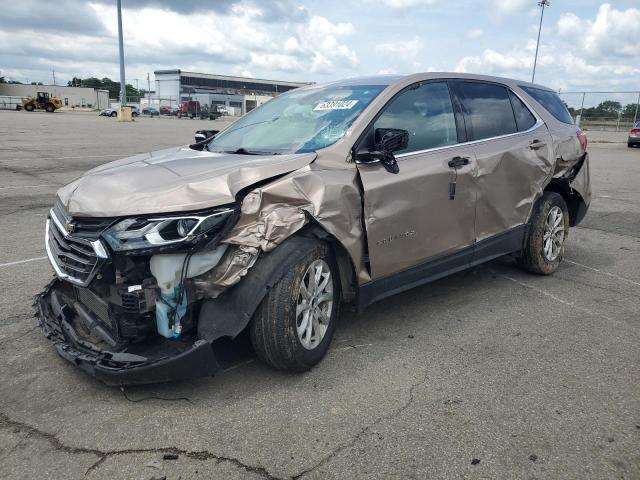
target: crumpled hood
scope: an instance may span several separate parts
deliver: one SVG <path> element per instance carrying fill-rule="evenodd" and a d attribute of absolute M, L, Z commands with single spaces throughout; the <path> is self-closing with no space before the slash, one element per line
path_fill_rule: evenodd
<path fill-rule="evenodd" d="M 142 154 L 108 163 L 91 170 L 58 191 L 58 198 L 72 216 L 107 217 L 187 211 L 217 206 L 234 202 L 236 194 L 242 189 L 264 180 L 294 171 L 310 164 L 316 157 L 315 153 L 276 155 L 244 155 L 196 151 L 186 146 Z"/>

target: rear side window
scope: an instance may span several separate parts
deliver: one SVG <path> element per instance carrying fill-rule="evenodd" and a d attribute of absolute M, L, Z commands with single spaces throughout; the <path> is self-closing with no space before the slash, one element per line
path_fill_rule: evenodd
<path fill-rule="evenodd" d="M 458 95 L 460 99 L 464 113 L 468 140 L 477 140 L 509 134 L 517 132 L 517 127 L 507 88 L 498 85 L 476 82 L 456 82 Z"/>
<path fill-rule="evenodd" d="M 517 127 L 519 132 L 525 131 L 531 128 L 535 125 L 536 121 L 535 117 L 531 112 L 525 105 L 513 92 L 509 91 L 509 93 L 511 100 L 516 120 Z"/>
<path fill-rule="evenodd" d="M 561 122 L 569 124 L 574 124 L 573 120 L 565 105 L 560 98 L 555 92 L 527 86 L 521 86 L 521 88 L 534 98 L 539 103 L 552 115 Z"/>
<path fill-rule="evenodd" d="M 455 119 L 449 90 L 446 82 L 429 82 L 407 90 L 401 93 L 388 104 L 382 113 L 374 123 L 374 128 L 390 128 L 403 129 L 409 131 L 409 144 L 407 149 L 396 153 L 408 153 L 457 143 L 457 133 Z"/>

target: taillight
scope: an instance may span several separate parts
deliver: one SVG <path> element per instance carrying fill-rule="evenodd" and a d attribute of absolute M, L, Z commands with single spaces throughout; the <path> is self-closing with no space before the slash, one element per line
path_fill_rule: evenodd
<path fill-rule="evenodd" d="M 581 145 L 583 151 L 586 151 L 588 142 L 587 137 L 584 131 L 579 130 L 577 133 L 577 137 Z"/>
<path fill-rule="evenodd" d="M 634 128 L 632 129 L 631 129 L 629 133 L 636 134 L 640 134 L 640 129 L 638 128 Z"/>

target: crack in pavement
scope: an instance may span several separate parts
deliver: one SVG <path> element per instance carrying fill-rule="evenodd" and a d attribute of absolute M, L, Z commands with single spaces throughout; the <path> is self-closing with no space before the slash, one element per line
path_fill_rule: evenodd
<path fill-rule="evenodd" d="M 239 459 L 215 454 L 206 450 L 196 451 L 191 451 L 173 447 L 148 448 L 113 450 L 104 450 L 82 447 L 74 447 L 64 444 L 55 434 L 43 431 L 26 423 L 14 420 L 4 413 L 0 411 L 0 428 L 13 428 L 26 433 L 29 436 L 34 436 L 46 441 L 56 450 L 73 455 L 93 455 L 99 458 L 85 471 L 85 476 L 96 469 L 110 457 L 131 454 L 164 453 L 171 453 L 184 456 L 191 459 L 203 461 L 208 460 L 213 460 L 218 464 L 224 462 L 229 463 L 248 472 L 256 474 L 268 480 L 285 480 L 273 475 L 265 468 L 246 464 Z"/>
<path fill-rule="evenodd" d="M 363 428 L 348 441 L 338 446 L 314 465 L 293 476 L 292 479 L 297 480 L 321 467 L 334 457 L 346 449 L 351 447 L 374 427 L 385 421 L 396 418 L 410 407 L 414 400 L 414 390 L 425 384 L 428 378 L 428 370 L 425 370 L 424 374 L 421 380 L 411 385 L 409 389 L 409 394 L 406 402 L 401 406 L 395 410 L 378 418 L 373 422 Z"/>

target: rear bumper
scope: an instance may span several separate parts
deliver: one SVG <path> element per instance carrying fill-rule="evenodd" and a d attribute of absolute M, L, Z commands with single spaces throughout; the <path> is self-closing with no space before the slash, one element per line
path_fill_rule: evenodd
<path fill-rule="evenodd" d="M 92 376 L 109 385 L 133 385 L 158 383 L 213 375 L 219 368 L 211 343 L 205 340 L 197 340 L 190 346 L 179 352 L 165 355 L 145 355 L 143 350 L 132 353 L 103 349 L 87 340 L 76 329 L 72 308 L 64 303 L 56 290 L 63 282 L 57 279 L 48 285 L 44 292 L 37 296 L 34 303 L 35 311 L 44 334 L 54 345 L 59 355 L 63 358 Z"/>

